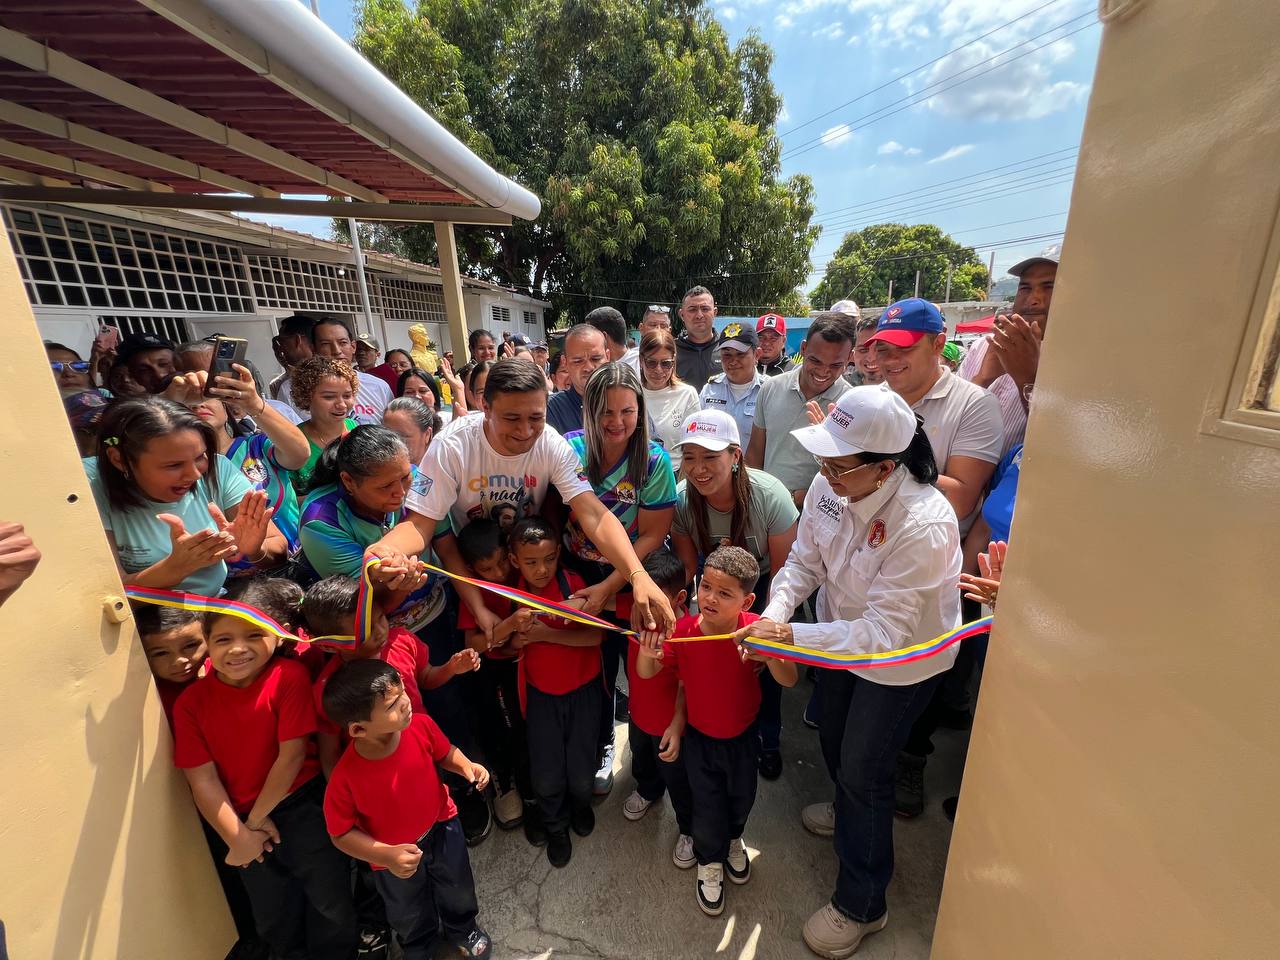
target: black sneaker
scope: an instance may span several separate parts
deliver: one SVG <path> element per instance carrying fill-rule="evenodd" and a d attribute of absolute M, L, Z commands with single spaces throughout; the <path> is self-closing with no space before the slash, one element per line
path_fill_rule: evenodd
<path fill-rule="evenodd" d="M 524 806 L 523 823 L 524 833 L 529 843 L 536 847 L 540 847 L 548 843 L 548 838 L 540 808 L 536 803 L 526 802 Z"/>
<path fill-rule="evenodd" d="M 782 775 L 783 764 L 779 749 L 761 749 L 758 760 L 758 771 L 760 776 L 769 781 L 777 780 Z"/>
<path fill-rule="evenodd" d="M 492 830 L 492 818 L 487 799 L 480 793 L 473 790 L 458 798 L 457 804 L 467 846 L 474 847 L 486 839 Z"/>
<path fill-rule="evenodd" d="M 924 812 L 924 773 L 926 758 L 902 752 L 897 756 L 895 778 L 895 811 L 898 816 L 905 818 L 915 818 Z"/>
<path fill-rule="evenodd" d="M 458 944 L 459 950 L 463 956 L 475 960 L 484 960 L 490 956 L 492 951 L 492 941 L 488 934 L 479 926 L 475 926 L 463 941 Z"/>
<path fill-rule="evenodd" d="M 724 886 L 723 865 L 717 864 L 701 864 L 697 866 L 696 895 L 699 908 L 708 916 L 719 916 L 724 910 Z"/>
<path fill-rule="evenodd" d="M 573 832 L 582 837 L 587 837 L 593 832 L 595 824 L 595 817 L 593 809 L 589 804 L 573 809 L 571 813 L 570 821 Z"/>
<path fill-rule="evenodd" d="M 625 723 L 629 721 L 629 699 L 628 694 L 620 690 L 616 690 L 614 698 L 614 718 L 617 723 Z"/>
<path fill-rule="evenodd" d="M 572 855 L 572 845 L 568 830 L 548 831 L 547 858 L 553 867 L 561 868 L 567 865 Z"/>
<path fill-rule="evenodd" d="M 390 953 L 390 934 L 387 929 L 367 927 L 361 930 L 357 946 L 356 957 L 360 960 L 388 960 Z"/>

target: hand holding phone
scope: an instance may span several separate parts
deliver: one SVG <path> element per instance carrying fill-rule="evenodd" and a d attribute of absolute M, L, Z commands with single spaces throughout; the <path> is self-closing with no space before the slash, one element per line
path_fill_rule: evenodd
<path fill-rule="evenodd" d="M 248 345 L 246 339 L 219 336 L 213 340 L 213 353 L 204 390 L 204 396 L 215 396 L 213 389 L 216 385 L 216 377 L 221 376 L 239 380 L 239 375 L 234 369 L 235 364 L 244 365 Z"/>

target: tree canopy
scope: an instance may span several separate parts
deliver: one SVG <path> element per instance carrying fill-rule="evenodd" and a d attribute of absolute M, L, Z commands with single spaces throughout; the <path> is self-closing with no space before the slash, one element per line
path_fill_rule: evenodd
<path fill-rule="evenodd" d="M 809 296 L 815 306 L 826 307 L 841 299 L 852 299 L 859 303 L 882 304 L 888 301 L 890 281 L 894 300 L 911 296 L 915 288 L 916 271 L 920 270 L 920 296 L 941 303 L 946 293 L 948 265 L 952 267 L 950 299 L 956 301 L 983 299 L 988 279 L 988 268 L 978 258 L 973 248 L 961 245 L 935 225 L 878 224 L 846 234 L 827 267 L 823 279 Z"/>
<path fill-rule="evenodd" d="M 774 52 L 753 32 L 733 46 L 702 0 L 418 0 L 411 10 L 402 0 L 360 0 L 353 45 L 477 154 L 499 170 L 538 193 L 544 204 L 538 220 L 509 228 L 457 227 L 462 267 L 473 275 L 529 291 L 576 316 L 606 302 L 636 320 L 647 302 L 675 302 L 691 284 L 703 283 L 726 309 L 767 308 L 780 304 L 807 277 L 814 240 L 812 183 L 806 176 L 780 177 L 780 143 L 774 126 L 782 103 L 769 78 Z M 373 224 L 362 227 L 362 238 L 377 248 L 431 263 L 436 258 L 431 226 Z"/>

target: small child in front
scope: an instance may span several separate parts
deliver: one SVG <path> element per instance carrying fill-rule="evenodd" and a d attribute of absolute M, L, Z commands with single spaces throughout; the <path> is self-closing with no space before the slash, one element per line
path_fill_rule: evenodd
<path fill-rule="evenodd" d="M 661 800 L 664 792 L 669 795 L 676 817 L 679 833 L 672 861 L 681 869 L 692 868 L 697 862 L 693 852 L 692 827 L 692 799 L 681 745 L 687 721 L 684 692 L 673 670 L 664 670 L 647 679 L 637 673 L 637 662 L 641 655 L 641 643 L 632 636 L 628 646 L 627 672 L 630 698 L 629 743 L 636 788 L 623 804 L 623 813 L 628 820 L 637 821 L 645 815 L 652 804 Z M 686 573 L 682 561 L 667 548 L 659 548 L 648 555 L 643 562 L 644 569 L 668 598 L 677 616 L 681 615 L 686 597 Z"/>
<path fill-rule="evenodd" d="M 526 838 L 535 846 L 546 844 L 546 834 L 531 782 L 526 724 L 520 708 L 518 649 L 509 642 L 522 622 L 513 613 L 511 600 L 488 591 L 482 592 L 485 606 L 503 620 L 494 630 L 491 643 L 466 604 L 460 606 L 457 627 L 464 632 L 466 645 L 482 655 L 478 679 L 477 728 L 486 761 L 490 764 L 495 792 L 494 815 L 500 827 L 510 830 L 523 823 Z M 459 553 L 477 578 L 511 587 L 516 587 L 520 576 L 511 563 L 506 533 L 496 521 L 480 517 L 467 524 L 457 536 Z"/>
<path fill-rule="evenodd" d="M 385 905 L 387 918 L 397 935 L 405 960 L 428 960 L 434 956 L 441 931 L 468 958 L 487 958 L 491 953 L 491 939 L 476 922 L 478 907 L 464 833 L 448 789 L 441 781 L 435 765 L 455 773 L 482 792 L 488 782 L 488 772 L 451 745 L 429 715 L 414 712 L 401 672 L 381 659 L 357 659 L 343 664 L 329 679 L 322 698 L 326 714 L 340 725 L 351 741 L 334 768 L 324 798 L 324 820 L 335 848 L 372 866 L 375 885 Z"/>
<path fill-rule="evenodd" d="M 572 855 L 569 827 L 582 838 L 593 832 L 592 788 L 598 763 L 598 732 L 604 701 L 600 649 L 602 631 L 523 608 L 515 613 L 518 630 L 509 643 L 522 652 L 522 685 L 533 787 L 546 825 L 548 861 L 555 867 L 565 867 Z M 562 602 L 586 585 L 578 575 L 557 565 L 560 550 L 553 527 L 539 517 L 518 520 L 508 536 L 511 561 L 520 574 L 518 588 L 547 600 Z"/>
<path fill-rule="evenodd" d="M 184 771 L 201 814 L 229 847 L 226 863 L 240 868 L 259 934 L 280 957 L 304 955 L 315 960 L 348 960 L 356 948 L 357 926 L 350 888 L 350 861 L 330 843 L 322 811 L 323 786 L 312 738 L 317 726 L 308 671 L 296 660 L 275 656 L 281 638 L 252 622 L 221 613 L 205 615 L 204 627 L 212 669 L 180 695 L 174 708 L 175 765 Z M 248 585 L 240 600 L 286 623 L 290 612 L 275 609 L 276 582 L 294 588 L 292 583 L 264 578 Z"/>
<path fill-rule="evenodd" d="M 693 850 L 698 864 L 696 890 L 699 908 L 712 917 L 724 911 L 724 872 L 733 883 L 745 884 L 750 876 L 750 860 L 741 837 L 756 796 L 758 739 L 754 727 L 760 704 L 757 657 L 745 657 L 732 639 L 664 643 L 660 652 L 646 645 L 639 648 L 636 666 L 638 676 L 648 678 L 670 669 L 684 686 L 688 719 L 683 742 L 685 765 L 693 799 Z M 757 560 L 742 547 L 719 547 L 706 558 L 697 591 L 699 615 L 680 618 L 671 638 L 728 634 L 760 618 L 749 612 L 755 598 L 752 590 L 760 574 Z M 781 686 L 793 686 L 798 679 L 795 664 L 769 658 L 763 662 Z"/>

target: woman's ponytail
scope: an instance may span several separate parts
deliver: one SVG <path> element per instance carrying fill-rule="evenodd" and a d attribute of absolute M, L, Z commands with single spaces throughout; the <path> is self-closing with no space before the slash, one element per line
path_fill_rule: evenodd
<path fill-rule="evenodd" d="M 917 414 L 915 432 L 906 450 L 895 454 L 885 454 L 865 452 L 858 456 L 863 463 L 873 463 L 887 460 L 903 466 L 918 483 L 929 485 L 936 483 L 939 473 L 931 444 L 925 432 L 923 421 Z"/>

